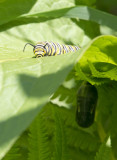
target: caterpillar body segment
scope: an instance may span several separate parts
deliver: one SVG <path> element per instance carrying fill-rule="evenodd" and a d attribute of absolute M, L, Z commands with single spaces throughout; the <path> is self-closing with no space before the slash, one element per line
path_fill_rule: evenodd
<path fill-rule="evenodd" d="M 28 43 L 27 42 L 25 46 L 24 47 L 23 51 L 24 51 L 27 44 L 29 44 L 33 46 L 34 47 L 33 50 L 34 53 L 36 58 L 40 57 L 49 56 L 54 56 L 64 54 L 70 52 L 74 52 L 80 49 L 82 47 L 78 46 L 69 45 L 61 44 L 53 42 L 49 41 L 51 42 L 43 41 L 45 42 L 39 42 L 35 45 Z"/>

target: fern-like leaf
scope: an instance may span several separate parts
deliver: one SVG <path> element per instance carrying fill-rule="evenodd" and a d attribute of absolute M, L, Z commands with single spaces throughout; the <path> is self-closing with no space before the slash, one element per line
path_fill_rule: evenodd
<path fill-rule="evenodd" d="M 47 134 L 46 125 L 42 114 L 39 114 L 32 124 L 30 128 L 29 143 L 29 156 L 28 160 L 50 160 L 51 158 L 49 148 L 49 139 Z"/>
<path fill-rule="evenodd" d="M 68 147 L 83 149 L 81 150 L 97 151 L 98 148 L 100 144 L 100 139 L 97 132 L 96 128 L 96 124 L 95 123 L 93 128 L 93 126 L 88 129 L 84 129 L 84 131 L 82 128 L 78 127 L 78 126 L 75 120 L 75 108 L 67 109 L 63 107 L 57 107 L 57 105 L 50 103 L 49 104 L 49 108 L 51 108 L 51 107 L 55 109 L 56 107 L 57 113 L 59 116 L 59 120 L 62 116 L 62 124 L 64 124 L 63 129 L 66 131 L 65 136 L 67 140 L 66 139 Z M 57 116 L 56 117 L 57 119 Z"/>
<path fill-rule="evenodd" d="M 69 155 L 67 147 L 66 139 L 65 128 L 64 122 L 62 120 L 60 113 L 57 112 L 57 108 L 55 107 L 53 107 L 53 112 L 55 121 L 55 125 L 54 140 L 55 150 L 53 156 L 53 160 L 67 160 L 69 159 Z"/>
<path fill-rule="evenodd" d="M 106 70 L 108 71 L 103 71 L 101 72 L 97 70 L 93 64 L 89 61 L 88 62 L 89 66 L 92 73 L 92 76 L 99 78 L 109 78 L 111 80 L 116 80 L 117 82 L 117 75 L 116 77 L 117 71 L 117 66 L 113 65 L 113 68 L 111 69 Z M 109 65 L 107 66 L 111 65 L 112 68 L 112 64 L 107 64 Z M 100 66 L 100 63 L 99 64 Z M 105 66 L 106 68 L 106 65 Z"/>
<path fill-rule="evenodd" d="M 51 103 L 52 102 L 58 105 L 59 106 L 63 105 L 68 108 L 69 104 L 73 104 L 76 103 L 76 96 L 77 90 L 78 89 L 74 88 L 69 89 L 65 87 L 62 85 L 61 85 L 57 91 L 55 93 L 51 99 Z M 55 100 L 56 98 L 56 102 Z M 65 103 L 62 103 L 63 102 Z"/>
<path fill-rule="evenodd" d="M 2 160 L 14 160 L 19 159 L 20 155 L 18 152 L 19 150 L 17 147 L 13 146 L 10 150 Z"/>
<path fill-rule="evenodd" d="M 80 64 L 77 63 L 75 67 L 76 73 L 75 72 L 76 80 L 80 81 L 78 80 L 82 80 L 87 81 L 93 85 L 96 85 L 94 84 L 98 85 L 102 84 L 108 81 L 106 80 L 108 79 L 97 78 L 93 76 L 92 76 L 91 72 L 89 73 L 87 73 L 83 72 L 82 67 L 81 69 Z"/>
<path fill-rule="evenodd" d="M 95 160 L 111 160 L 111 148 L 104 143 L 100 146 L 99 150 L 96 155 Z"/>

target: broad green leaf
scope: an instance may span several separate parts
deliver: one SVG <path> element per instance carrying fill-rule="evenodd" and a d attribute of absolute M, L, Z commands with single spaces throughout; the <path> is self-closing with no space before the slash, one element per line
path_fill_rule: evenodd
<path fill-rule="evenodd" d="M 55 0 L 57 1 L 50 0 L 52 1 L 45 0 L 41 1 L 43 0 L 16 0 L 18 1 L 12 0 L 0 0 L 0 24 L 3 24 L 15 19 L 20 16 L 29 12 L 32 13 L 37 13 L 47 11 L 51 11 L 51 10 L 63 8 L 68 7 L 74 6 L 74 1 L 72 0 L 67 1 L 65 0 Z"/>
<path fill-rule="evenodd" d="M 30 24 L 26 25 L 22 25 L 22 21 L 19 27 L 12 27 L 11 29 L 4 31 L 7 25 L 8 24 L 4 24 L 4 27 L 0 26 L 1 33 L 0 34 L 0 84 L 0 103 L 1 101 L 0 110 L 1 108 L 0 117 L 0 158 L 4 156 L 5 154 L 10 148 L 17 138 L 27 127 L 41 108 L 49 99 L 49 98 L 63 81 L 69 72 L 72 68 L 75 61 L 78 55 L 76 54 L 69 54 L 61 56 L 53 57 L 46 57 L 38 59 L 32 58 L 33 54 L 31 46 L 27 47 L 24 53 L 22 51 L 24 46 L 27 41 L 34 44 L 40 41 L 50 40 L 65 43 L 77 44 L 84 41 L 89 41 L 90 37 L 89 39 L 85 34 L 83 30 L 75 24 L 72 20 L 63 18 L 46 22 L 44 20 L 40 23 L 36 23 L 32 20 Z M 26 7 L 26 4 L 21 1 L 21 4 L 17 4 L 12 0 L 8 7 L 11 8 L 13 3 L 14 3 L 15 7 L 9 18 L 7 16 L 6 20 L 9 21 L 20 15 L 19 14 L 17 8 L 22 6 Z M 3 1 L 3 8 L 7 7 L 7 1 Z M 4 22 L 5 18 L 4 16 L 0 16 L 1 22 L 6 23 Z M 10 22 L 10 26 L 14 26 L 12 22 Z M 17 11 L 18 14 L 15 14 L 15 11 Z M 38 9 L 38 4 L 36 8 Z"/>
<path fill-rule="evenodd" d="M 117 46 L 117 38 L 113 36 L 109 35 L 111 36 L 102 36 L 98 37 L 92 41 L 93 42 L 89 45 L 91 46 L 86 48 L 88 48 L 85 53 L 85 58 L 81 59 L 82 65 L 87 65 L 85 64 L 89 62 L 88 61 L 95 63 L 102 62 L 109 63 L 113 65 L 116 65 L 117 63 L 117 56 L 116 52 Z M 97 65 L 97 66 L 101 68 L 100 69 L 104 70 L 103 66 L 101 66 L 101 67 Z M 86 63 L 84 64 L 83 62 L 85 61 Z M 87 59 L 87 62 L 86 61 Z"/>
<path fill-rule="evenodd" d="M 24 131 L 33 119 L 35 116 L 49 99 L 53 92 L 54 93 L 57 88 L 63 81 L 68 73 L 72 68 L 76 58 L 78 57 L 79 53 L 73 53 L 75 54 L 70 54 L 52 57 L 46 57 L 37 59 L 33 58 L 27 58 L 11 61 L 11 60 L 7 62 L 2 62 L 0 65 L 0 85 L 1 83 L 0 91 L 1 89 L 0 96 L 0 103 L 1 101 L 0 110 L 1 110 L 0 115 L 0 157 L 4 156 L 5 153 L 13 143 L 22 131 Z"/>
<path fill-rule="evenodd" d="M 25 43 L 29 42 L 33 44 L 35 44 L 40 41 L 49 41 L 58 42 L 62 44 L 72 44 L 76 45 L 78 44 L 82 46 L 82 44 L 86 44 L 92 37 L 95 37 L 95 33 L 91 31 L 91 29 L 90 28 L 86 28 L 87 32 L 89 31 L 90 34 L 86 36 L 84 30 L 77 26 L 77 24 L 72 21 L 73 20 L 62 18 L 59 19 L 52 20 L 45 22 L 47 21 L 40 23 L 31 23 L 27 25 L 21 25 L 17 27 L 14 27 L 6 31 L 2 31 L 0 34 L 0 50 L 1 48 L 0 53 L 4 52 L 3 53 L 3 55 L 5 54 L 6 59 L 8 55 L 6 54 L 9 54 L 10 58 L 12 56 L 19 55 L 20 57 L 24 57 L 24 54 L 25 54 L 30 57 L 29 52 L 32 53 L 32 57 L 33 55 L 33 50 L 31 46 L 27 46 L 24 53 L 23 52 L 23 48 L 25 44 Z M 13 53 L 15 48 L 15 53 L 12 54 L 7 53 L 11 51 L 11 49 L 13 49 Z M 91 37 L 90 39 L 90 35 L 91 33 Z M 10 51 L 9 49 L 10 47 Z M 27 55 L 26 53 L 27 51 Z"/>
<path fill-rule="evenodd" d="M 27 24 L 32 22 L 33 20 L 33 23 L 42 22 L 48 20 L 62 17 L 71 18 L 79 18 L 77 19 L 92 21 L 104 26 L 106 26 L 116 31 L 117 31 L 117 27 L 116 29 L 117 23 L 117 17 L 108 13 L 103 12 L 86 6 L 75 6 L 77 7 L 72 7 L 68 8 L 60 9 L 47 12 L 43 12 L 33 13 L 31 15 L 31 12 L 23 16 L 16 18 L 16 20 L 12 21 L 11 25 L 9 22 L 5 27 L 3 24 L 2 28 L 6 27 L 10 28 L 9 27 L 22 24 Z"/>
<path fill-rule="evenodd" d="M 0 158 L 2 158 L 12 145 L 18 137 L 29 125 L 41 108 L 46 104 L 50 97 L 64 80 L 67 75 L 72 68 L 76 59 L 79 57 L 80 59 L 84 50 L 76 53 L 58 56 L 56 57 L 46 57 L 38 59 L 32 58 L 33 55 L 31 46 L 27 46 L 25 53 L 22 52 L 25 43 L 29 42 L 35 44 L 39 41 L 49 40 L 67 44 L 79 44 L 82 46 L 86 45 L 90 40 L 100 34 L 99 30 L 99 26 L 94 23 L 83 21 L 85 20 L 92 21 L 102 25 L 105 25 L 115 30 L 117 25 L 116 20 L 116 16 L 111 15 L 91 8 L 85 7 L 74 7 L 74 1 L 72 0 L 67 1 L 57 0 L 56 1 L 52 0 L 51 1 L 45 0 L 44 1 L 38 0 L 16 0 L 18 1 L 10 0 L 2 0 L 0 3 L 0 62 L 0 132 Z M 108 43 L 103 47 L 101 43 L 105 42 L 105 38 L 103 36 L 102 39 L 97 38 L 97 48 L 101 46 L 103 50 L 106 45 L 108 46 L 110 41 L 112 41 L 112 47 L 115 41 L 109 37 Z M 104 59 L 106 54 L 102 54 L 97 61 L 91 58 L 91 63 L 95 62 L 100 62 L 100 59 Z M 109 58 L 109 63 L 113 63 L 111 64 L 116 66 L 114 58 L 112 57 L 117 58 L 112 55 L 111 60 Z M 90 72 L 89 63 L 85 61 L 83 68 L 87 67 Z M 90 47 L 91 55 L 88 56 L 91 57 L 93 49 L 92 51 Z M 113 52 L 117 48 L 113 49 Z M 95 65 L 93 66 L 98 69 Z M 81 19 L 80 21 L 76 19 Z"/>
<path fill-rule="evenodd" d="M 91 6 L 95 5 L 96 1 L 97 0 L 79 0 L 77 1 L 78 0 L 75 1 L 76 5 L 84 5 Z"/>
<path fill-rule="evenodd" d="M 93 84 L 99 79 L 96 78 L 104 78 L 101 80 L 108 78 L 111 80 L 117 80 L 116 72 L 117 68 L 117 57 L 116 53 L 117 47 L 117 38 L 113 36 L 100 36 L 93 40 L 89 46 L 87 48 L 83 56 L 83 57 L 76 66 L 77 73 L 76 73 L 80 79 L 82 79 L 87 80 Z M 81 74 L 78 73 L 80 72 Z"/>
<path fill-rule="evenodd" d="M 74 7 L 62 9 L 49 12 L 45 13 L 47 12 L 42 13 L 38 13 L 30 15 L 28 16 L 35 17 L 33 16 L 42 17 L 50 17 L 54 18 L 61 17 L 74 18 L 78 18 L 80 19 L 93 21 L 101 25 L 104 25 L 109 27 L 115 30 L 117 30 L 116 28 L 117 24 L 116 19 L 117 21 L 117 17 L 113 15 L 97 10 L 86 6 L 77 6 L 79 7 Z M 110 19 L 110 23 L 109 21 Z"/>

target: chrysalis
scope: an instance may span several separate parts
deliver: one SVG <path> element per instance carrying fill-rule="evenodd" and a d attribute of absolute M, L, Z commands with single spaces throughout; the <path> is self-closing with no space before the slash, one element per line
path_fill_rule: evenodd
<path fill-rule="evenodd" d="M 96 87 L 87 82 L 86 82 L 82 84 L 79 89 L 77 95 L 77 105 L 76 116 L 76 120 L 79 126 L 86 128 L 87 127 L 91 126 L 93 124 L 95 116 L 95 111 L 97 103 L 98 97 L 98 93 Z"/>

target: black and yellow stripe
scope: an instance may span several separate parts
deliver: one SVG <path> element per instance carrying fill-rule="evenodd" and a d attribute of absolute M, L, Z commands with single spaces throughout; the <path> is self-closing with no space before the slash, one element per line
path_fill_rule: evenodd
<path fill-rule="evenodd" d="M 22 51 L 24 51 L 27 44 L 29 44 L 33 46 L 33 48 L 34 46 L 33 51 L 35 55 L 35 57 L 51 56 L 54 56 L 64 54 L 70 52 L 74 52 L 80 49 L 80 46 L 65 45 L 63 44 L 55 43 L 50 41 L 50 42 L 45 41 L 43 42 L 39 42 L 35 45 L 28 43 L 26 43 L 25 47 L 24 45 L 24 50 Z"/>

